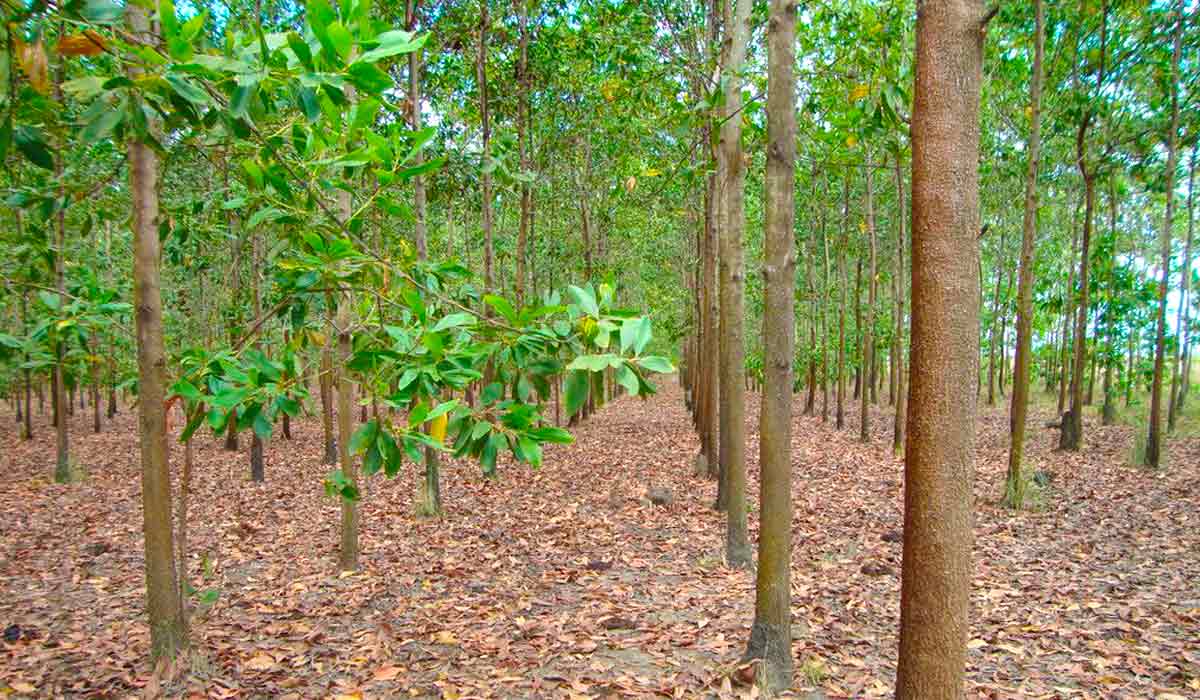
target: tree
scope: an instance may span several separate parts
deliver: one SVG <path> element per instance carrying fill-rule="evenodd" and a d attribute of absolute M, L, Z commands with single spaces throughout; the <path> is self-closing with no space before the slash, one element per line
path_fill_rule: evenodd
<path fill-rule="evenodd" d="M 769 690 L 780 690 L 791 686 L 793 667 L 791 644 L 790 575 L 791 563 L 791 437 L 794 336 L 794 258 L 795 88 L 794 78 L 796 5 L 792 0 L 771 0 L 767 27 L 768 68 L 767 89 L 767 171 L 764 186 L 765 213 L 763 274 L 767 306 L 771 311 L 763 317 L 764 385 L 760 423 L 759 459 L 761 467 L 760 490 L 761 511 L 754 620 L 747 649 L 747 657 L 763 659 L 761 684 Z"/>
<path fill-rule="evenodd" d="M 726 35 L 722 70 L 726 114 L 720 130 L 720 145 L 724 167 L 724 180 L 718 184 L 718 194 L 722 199 L 720 229 L 720 311 L 722 331 L 720 338 L 720 445 L 722 454 L 721 475 L 727 515 L 726 558 L 730 566 L 743 567 L 751 564 L 751 554 L 747 537 L 745 493 L 745 409 L 744 286 L 745 166 L 741 141 L 742 75 L 750 32 L 750 0 L 737 0 L 726 4 Z"/>
<path fill-rule="evenodd" d="M 1153 377 L 1151 385 L 1150 410 L 1145 457 L 1145 466 L 1157 469 L 1161 461 L 1163 378 L 1165 362 L 1167 295 L 1169 283 L 1174 214 L 1176 201 L 1175 182 L 1178 154 L 1180 64 L 1181 60 L 1184 17 L 1184 6 L 1181 0 L 1174 11 L 1173 51 L 1171 65 L 1169 125 L 1166 140 L 1167 155 L 1164 192 L 1166 201 L 1160 234 L 1161 268 L 1157 294 L 1157 314 Z"/>
<path fill-rule="evenodd" d="M 979 298 L 979 282 L 975 267 L 980 226 L 978 177 L 980 88 L 983 54 L 983 34 L 987 21 L 981 0 L 949 0 L 922 4 L 917 15 L 916 60 L 912 122 L 912 338 L 908 428 L 905 456 L 905 489 L 900 642 L 896 695 L 901 700 L 962 698 L 971 574 L 972 518 L 976 396 L 970 389 L 978 376 L 978 308 L 962 300 Z"/>
<path fill-rule="evenodd" d="M 166 360 L 163 336 L 163 318 L 159 270 L 160 246 L 158 230 L 157 157 L 140 133 L 128 142 L 129 186 L 133 202 L 134 262 L 134 293 L 140 401 L 138 410 L 142 472 L 142 499 L 148 614 L 151 633 L 151 656 L 172 658 L 189 645 L 176 567 L 171 516 L 171 489 L 166 426 Z M 134 3 L 126 7 L 127 22 L 133 35 L 148 42 L 152 36 L 145 10 Z M 144 74 L 137 62 L 130 64 L 129 77 L 135 81 Z"/>
<path fill-rule="evenodd" d="M 1010 414 L 1010 446 L 1004 500 L 1011 508 L 1020 509 L 1024 504 L 1025 484 L 1022 469 L 1029 394 L 1032 336 L 1032 297 L 1034 281 L 1034 259 L 1037 230 L 1038 189 L 1037 184 L 1040 149 L 1041 96 L 1043 77 L 1043 60 L 1045 40 L 1043 0 L 1034 0 L 1035 27 L 1034 34 L 1034 54 L 1030 84 L 1029 134 L 1027 140 L 1027 157 L 1021 251 L 1019 264 L 1016 333 L 1016 341 Z"/>

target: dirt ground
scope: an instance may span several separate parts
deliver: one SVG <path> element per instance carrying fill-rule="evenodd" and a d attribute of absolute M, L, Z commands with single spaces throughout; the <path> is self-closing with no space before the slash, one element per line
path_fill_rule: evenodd
<path fill-rule="evenodd" d="M 733 697 L 749 693 L 727 679 L 744 647 L 752 617 L 753 576 L 722 565 L 722 517 L 712 509 L 716 485 L 691 474 L 697 443 L 674 385 L 648 401 L 620 398 L 577 429 L 575 445 L 551 447 L 539 472 L 508 461 L 492 482 L 474 464 L 449 463 L 443 473 L 444 518 L 420 519 L 413 508 L 420 470 L 410 464 L 398 479 L 371 478 L 363 500 L 362 572 L 339 576 L 336 565 L 338 503 L 324 495 L 320 421 L 300 420 L 289 443 L 277 435 L 266 448 L 266 483 L 249 483 L 246 451 L 230 454 L 211 436 L 198 437 L 189 531 L 193 650 L 176 668 L 151 669 L 147 658 L 136 418 L 126 409 L 97 436 L 83 414 L 72 418 L 72 454 L 89 475 L 81 484 L 53 484 L 54 434 L 46 416 L 35 417 L 36 440 L 22 444 L 7 409 L 0 425 L 0 623 L 0 691 L 13 697 L 364 698 L 488 698 Z M 974 593 L 968 676 L 968 696 L 984 698 L 1200 698 L 1200 439 L 1173 440 L 1168 470 L 1156 474 L 1127 466 L 1131 429 L 1087 424 L 1084 453 L 1052 453 L 1055 432 L 1041 428 L 1045 415 L 1032 416 L 1028 466 L 1046 476 L 1035 510 L 1015 514 L 998 506 L 1007 454 L 1007 415 L 997 407 L 979 419 Z M 891 410 L 877 412 L 873 445 L 858 444 L 856 418 L 840 434 L 818 417 L 796 417 L 794 435 L 793 612 L 798 696 L 836 698 L 889 697 L 894 679 L 897 646 L 903 465 L 891 452 Z M 757 508 L 757 399 L 752 395 L 748 415 L 752 538 Z M 649 486 L 669 488 L 674 501 L 658 507 L 643 497 Z"/>

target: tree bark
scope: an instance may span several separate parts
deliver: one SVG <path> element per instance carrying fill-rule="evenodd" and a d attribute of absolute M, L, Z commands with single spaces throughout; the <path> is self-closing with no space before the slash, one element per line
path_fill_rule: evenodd
<path fill-rule="evenodd" d="M 791 640 L 790 570 L 792 504 L 791 495 L 791 417 L 794 343 L 794 227 L 795 113 L 794 54 L 796 7 L 794 0 L 771 0 L 767 28 L 768 65 L 767 98 L 767 161 L 765 183 L 764 279 L 766 308 L 771 310 L 763 319 L 764 370 L 766 374 L 760 415 L 761 515 L 754 621 L 746 655 L 763 659 L 761 683 L 769 693 L 789 688 L 793 675 Z"/>
<path fill-rule="evenodd" d="M 899 700 L 948 700 L 962 698 L 972 564 L 976 397 L 969 388 L 978 375 L 979 308 L 971 302 L 980 296 L 976 268 L 980 224 L 978 175 L 980 82 L 982 69 L 984 8 L 981 0 L 954 0 L 919 4 L 916 31 L 916 59 L 912 129 L 912 334 L 909 432 L 906 445 L 904 534 L 901 593 L 901 624 L 896 696 Z"/>
<path fill-rule="evenodd" d="M 725 166 L 721 192 L 723 199 L 720 239 L 720 313 L 723 331 L 720 338 L 720 437 L 723 456 L 721 468 L 726 515 L 726 560 L 731 567 L 747 567 L 752 559 L 747 532 L 745 450 L 744 254 L 745 204 L 744 200 L 745 174 L 741 138 L 741 110 L 742 70 L 745 62 L 750 31 L 751 0 L 735 0 L 726 4 L 725 64 L 721 72 L 725 80 L 725 103 L 726 117 L 721 126 L 720 145 Z"/>
<path fill-rule="evenodd" d="M 529 172 L 529 141 L 531 133 L 530 114 L 530 91 L 528 59 L 529 30 L 528 5 L 529 0 L 513 0 L 519 6 L 519 54 L 516 77 L 520 94 L 518 98 L 517 133 L 519 162 L 523 175 Z M 527 274 L 528 236 L 532 218 L 531 189 L 529 182 L 523 180 L 520 185 L 521 205 L 515 267 L 515 294 L 519 306 L 525 304 L 526 278 Z"/>
<path fill-rule="evenodd" d="M 1038 224 L 1037 216 L 1038 200 L 1037 178 L 1039 170 L 1040 148 L 1041 95 L 1044 76 L 1043 65 L 1045 41 L 1043 0 L 1034 0 L 1035 26 L 1034 55 L 1030 87 L 1030 131 L 1026 146 L 1027 168 L 1025 177 L 1022 243 L 1018 274 L 1016 341 L 1010 415 L 1010 446 L 1004 500 L 1013 509 L 1023 508 L 1025 493 L 1025 481 L 1022 473 L 1028 404 L 1032 343 L 1032 295 L 1035 273 L 1035 246 Z"/>
<path fill-rule="evenodd" d="M 165 399 L 166 387 L 166 358 L 163 335 L 163 318 L 159 268 L 161 251 L 158 230 L 157 157 L 149 146 L 133 137 L 129 140 L 127 156 L 133 209 L 134 296 L 139 382 L 139 420 L 144 546 L 147 593 L 147 611 L 151 634 L 151 658 L 173 658 L 188 645 L 186 622 L 183 614 L 174 551 Z M 133 35 L 149 40 L 149 24 L 145 10 L 131 2 L 126 8 L 127 19 Z M 136 80 L 144 73 L 135 61 L 129 68 L 130 79 Z"/>
<path fill-rule="evenodd" d="M 905 188 L 900 156 L 896 155 L 894 161 L 894 172 L 897 194 L 897 218 L 898 222 L 894 292 L 895 298 L 895 324 L 892 348 L 896 379 L 895 400 L 896 405 L 893 435 L 893 451 L 898 456 L 903 454 L 905 431 L 907 392 L 907 364 L 905 360 L 905 338 L 904 267 L 906 240 Z"/>
<path fill-rule="evenodd" d="M 1161 274 L 1157 292 L 1158 298 L 1156 338 L 1153 377 L 1151 388 L 1150 411 L 1145 458 L 1145 466 L 1156 469 L 1160 467 L 1162 450 L 1162 429 L 1163 377 L 1165 366 L 1165 350 L 1167 303 L 1174 214 L 1176 201 L 1175 190 L 1175 179 L 1178 156 L 1178 137 L 1180 113 L 1179 100 L 1180 66 L 1182 52 L 1183 0 L 1178 1 L 1174 16 L 1173 49 L 1170 90 L 1171 112 L 1166 146 L 1167 150 L 1166 181 L 1166 203 L 1160 236 L 1161 256 Z M 1190 270 L 1185 270 L 1183 274 L 1190 274 Z"/>
<path fill-rule="evenodd" d="M 862 328 L 862 375 L 867 384 L 860 392 L 860 440 L 865 443 L 870 442 L 870 429 L 869 394 L 874 394 L 876 373 L 874 359 L 875 352 L 873 330 L 876 299 L 876 243 L 873 186 L 873 169 L 868 155 L 865 170 L 865 209 L 866 231 L 868 238 L 868 301 Z"/>
<path fill-rule="evenodd" d="M 840 284 L 840 297 L 838 329 L 836 411 L 835 422 L 837 431 L 843 430 L 845 421 L 845 396 L 847 388 L 846 373 L 846 325 L 848 290 L 848 278 L 846 260 L 849 250 L 849 175 L 844 173 L 842 193 L 841 249 L 838 261 Z"/>
<path fill-rule="evenodd" d="M 1192 247 L 1194 227 L 1194 186 L 1197 156 L 1197 148 L 1200 142 L 1193 143 L 1189 169 L 1187 202 L 1188 224 L 1183 259 L 1180 275 L 1180 298 L 1175 327 L 1179 338 L 1174 354 L 1173 367 L 1168 416 L 1168 432 L 1174 432 L 1178 414 L 1183 406 L 1183 394 L 1179 389 L 1186 386 L 1187 374 L 1183 360 L 1190 341 L 1189 324 L 1190 285 L 1192 270 Z"/>

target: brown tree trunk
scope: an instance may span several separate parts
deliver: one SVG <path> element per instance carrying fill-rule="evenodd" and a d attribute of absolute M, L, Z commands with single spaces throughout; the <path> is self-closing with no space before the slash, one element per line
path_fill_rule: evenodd
<path fill-rule="evenodd" d="M 1171 113 L 1166 146 L 1167 150 L 1166 183 L 1166 203 L 1160 236 L 1161 256 L 1161 273 L 1158 289 L 1158 303 L 1154 367 L 1151 387 L 1150 410 L 1145 458 L 1145 466 L 1156 469 L 1161 466 L 1162 440 L 1163 377 L 1165 366 L 1166 318 L 1174 215 L 1176 199 L 1175 192 L 1175 178 L 1178 156 L 1177 148 L 1180 114 L 1179 99 L 1180 66 L 1182 50 L 1182 35 L 1184 2 L 1180 0 L 1176 6 L 1174 17 L 1175 21 L 1170 89 Z M 1191 270 L 1184 270 L 1185 274 L 1191 274 Z"/>
<path fill-rule="evenodd" d="M 721 473 L 726 517 L 726 560 L 732 567 L 747 567 L 752 559 L 747 533 L 745 451 L 744 252 L 745 205 L 744 201 L 745 169 L 742 152 L 740 115 L 743 66 L 745 62 L 750 31 L 751 0 L 738 0 L 725 6 L 726 41 L 722 74 L 725 79 L 725 111 L 734 117 L 723 120 L 720 133 L 720 148 L 725 167 L 720 193 L 723 197 L 722 218 L 720 225 L 720 312 L 723 327 L 719 345 L 720 359 L 720 444 L 722 455 Z"/>
<path fill-rule="evenodd" d="M 1188 222 L 1183 259 L 1180 275 L 1180 295 L 1179 308 L 1177 312 L 1176 327 L 1179 339 L 1174 353 L 1174 357 L 1168 416 L 1168 432 L 1174 432 L 1178 414 L 1183 406 L 1183 397 L 1186 390 L 1188 374 L 1183 360 L 1186 355 L 1190 339 L 1189 326 L 1190 284 L 1192 261 L 1192 247 L 1194 227 L 1194 186 L 1198 143 L 1193 143 L 1191 161 L 1189 169 L 1187 205 Z"/>
<path fill-rule="evenodd" d="M 495 293 L 494 270 L 492 178 L 489 163 L 491 156 L 491 146 L 490 141 L 491 129 L 489 113 L 488 81 L 486 65 L 487 55 L 487 32 L 489 24 L 488 7 L 488 0 L 480 0 L 480 13 L 478 51 L 475 68 L 481 126 L 482 153 L 481 188 L 481 223 L 484 239 L 484 282 L 485 292 Z M 484 306 L 485 315 L 490 316 L 490 306 Z"/>
<path fill-rule="evenodd" d="M 518 5 L 519 21 L 519 55 L 517 69 L 517 81 L 520 94 L 518 99 L 517 136 L 520 167 L 523 175 L 530 171 L 529 153 L 530 149 L 529 142 L 531 129 L 530 118 L 530 91 L 528 59 L 529 30 L 528 5 L 529 0 L 513 0 Z M 515 265 L 515 292 L 518 304 L 522 306 L 525 302 L 526 279 L 527 275 L 528 236 L 532 223 L 532 193 L 529 181 L 523 180 L 520 185 L 521 205 Z"/>
<path fill-rule="evenodd" d="M 1030 129 L 1026 149 L 1028 159 L 1025 179 L 1022 242 L 1018 274 L 1016 338 L 1010 417 L 1010 446 L 1004 500 L 1013 509 L 1023 508 L 1025 493 L 1025 481 L 1022 473 L 1030 381 L 1033 312 L 1032 295 L 1035 273 L 1035 244 L 1037 236 L 1038 176 L 1040 153 L 1041 94 L 1044 77 L 1043 65 L 1045 38 L 1043 0 L 1034 0 L 1035 25 L 1034 54 L 1030 87 Z"/>
<path fill-rule="evenodd" d="M 896 370 L 895 413 L 893 436 L 893 449 L 895 454 L 902 455 L 905 435 L 907 392 L 907 364 L 905 360 L 905 340 L 904 265 L 906 242 L 906 226 L 905 193 L 904 181 L 900 157 L 896 154 L 894 172 L 897 194 L 897 218 L 898 224 L 895 273 L 895 324 L 892 348 Z"/>
<path fill-rule="evenodd" d="M 849 252 L 849 181 L 848 174 L 843 175 L 841 234 L 841 253 L 838 258 L 840 298 L 838 325 L 837 372 L 837 382 L 835 424 L 838 431 L 843 430 L 845 421 L 845 397 L 847 386 L 846 370 L 846 326 L 848 287 L 848 277 L 846 263 L 846 258 Z"/>
<path fill-rule="evenodd" d="M 795 142 L 794 54 L 796 6 L 793 0 L 771 0 L 767 28 L 768 61 L 767 108 L 767 161 L 765 182 L 764 275 L 766 308 L 773 310 L 763 318 L 764 388 L 760 417 L 761 511 L 758 564 L 756 580 L 755 616 L 746 655 L 763 659 L 760 683 L 770 693 L 791 687 L 793 664 L 791 639 L 790 570 L 792 504 L 791 483 L 791 417 L 794 343 L 794 278 L 795 262 L 793 245 Z"/>
<path fill-rule="evenodd" d="M 989 334 L 988 349 L 988 376 L 987 405 L 991 406 L 995 405 L 996 383 L 996 368 L 999 318 L 1000 314 L 1000 292 L 1005 256 L 1004 250 L 1007 228 L 1002 226 L 996 258 L 996 270 L 992 309 L 992 321 Z"/>
<path fill-rule="evenodd" d="M 54 345 L 54 363 L 52 367 L 55 412 L 56 444 L 56 461 L 54 475 L 56 483 L 69 483 L 72 478 L 69 450 L 69 415 L 73 415 L 73 402 L 67 402 L 65 382 L 65 342 L 59 338 Z M 60 310 L 65 311 L 68 304 L 65 277 L 66 235 L 65 216 L 65 207 L 60 207 L 55 216 L 53 263 L 54 280 Z M 65 68 L 63 56 L 57 63 L 53 87 L 55 98 L 62 101 L 61 89 Z M 61 156 L 56 155 L 54 159 L 55 177 L 59 181 L 58 196 L 65 201 L 66 194 L 62 176 L 63 169 Z"/>
<path fill-rule="evenodd" d="M 962 698 L 971 580 L 972 523 L 976 398 L 967 390 L 978 376 L 979 308 L 970 302 L 980 296 L 976 268 L 980 222 L 978 181 L 980 84 L 982 68 L 984 10 L 982 0 L 957 0 L 919 5 L 916 32 L 916 59 L 912 129 L 912 334 L 909 433 L 906 445 L 904 534 L 901 593 L 901 621 L 896 693 L 898 700 L 950 700 Z"/>
<path fill-rule="evenodd" d="M 873 189 L 873 167 L 868 156 L 865 169 L 865 213 L 869 263 L 868 274 L 868 301 L 862 328 L 862 376 L 867 384 L 860 392 L 860 440 L 865 443 L 870 441 L 870 416 L 868 402 L 868 394 L 874 394 L 876 373 L 875 367 L 873 326 L 874 322 L 874 309 L 876 302 L 876 242 Z"/>
<path fill-rule="evenodd" d="M 133 209 L 134 296 L 139 382 L 139 424 L 144 545 L 147 593 L 146 607 L 150 626 L 152 658 L 173 658 L 189 645 L 175 560 L 171 513 L 171 491 L 165 407 L 166 371 L 159 264 L 161 251 L 158 231 L 157 156 L 147 144 L 131 138 L 128 144 L 128 166 Z M 144 8 L 132 3 L 126 7 L 127 18 L 133 35 L 149 41 L 149 25 Z M 129 69 L 130 77 L 136 81 L 143 71 L 134 62 Z"/>
<path fill-rule="evenodd" d="M 1064 311 L 1062 327 L 1060 335 L 1061 347 L 1058 371 L 1058 398 L 1057 413 L 1061 416 L 1065 413 L 1070 377 L 1070 355 L 1075 298 L 1074 294 L 1075 274 L 1075 266 L 1074 262 L 1077 258 L 1078 252 L 1079 235 L 1078 220 L 1081 207 L 1077 205 L 1072 222 L 1072 244 L 1070 261 L 1068 265 L 1068 274 L 1064 297 Z"/>

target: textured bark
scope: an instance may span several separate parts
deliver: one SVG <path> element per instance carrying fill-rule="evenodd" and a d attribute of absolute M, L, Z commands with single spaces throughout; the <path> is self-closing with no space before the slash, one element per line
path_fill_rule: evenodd
<path fill-rule="evenodd" d="M 517 68 L 517 81 L 520 94 L 518 99 L 517 136 L 520 168 L 524 174 L 530 170 L 530 148 L 529 141 L 531 133 L 530 114 L 530 89 L 528 59 L 529 27 L 528 0 L 513 0 L 519 6 L 519 56 Z M 518 233 L 515 268 L 515 282 L 514 287 L 518 305 L 523 305 L 525 301 L 526 279 L 527 275 L 528 237 L 532 222 L 532 190 L 529 182 L 523 181 L 520 186 L 521 198 L 521 208 Z"/>
<path fill-rule="evenodd" d="M 1024 478 L 1022 473 L 1030 381 L 1033 307 L 1032 298 L 1035 270 L 1035 244 L 1037 236 L 1038 177 L 1040 152 L 1041 97 L 1043 80 L 1043 62 L 1045 41 L 1043 0 L 1034 0 L 1035 23 L 1034 56 L 1030 86 L 1030 130 L 1026 145 L 1027 167 L 1025 178 L 1022 241 L 1018 274 L 1016 338 L 1010 417 L 1010 447 L 1004 499 L 1013 508 L 1022 508 L 1024 501 Z"/>
<path fill-rule="evenodd" d="M 1175 179 L 1178 157 L 1178 136 L 1180 115 L 1179 98 L 1180 66 L 1182 50 L 1183 0 L 1179 0 L 1175 8 L 1170 90 L 1171 112 L 1166 146 L 1167 158 L 1165 185 L 1166 202 L 1160 236 L 1161 258 L 1161 273 L 1158 289 L 1158 300 L 1154 367 L 1151 387 L 1150 412 L 1145 457 L 1146 466 L 1156 469 L 1161 466 L 1162 444 L 1163 375 L 1165 370 L 1165 352 L 1167 304 L 1174 214 L 1176 201 L 1175 190 Z M 1185 274 L 1190 274 L 1190 270 L 1185 270 Z"/>
<path fill-rule="evenodd" d="M 332 350 L 334 339 L 330 338 L 321 350 L 318 380 L 320 398 L 322 409 L 322 422 L 324 441 L 324 448 L 323 463 L 331 465 L 337 463 L 338 457 L 334 427 L 333 369 L 332 362 Z"/>
<path fill-rule="evenodd" d="M 1087 357 L 1087 341 L 1086 334 L 1089 311 L 1089 281 L 1090 243 L 1093 224 L 1096 170 L 1088 164 L 1087 137 L 1095 115 L 1089 106 L 1082 115 L 1075 137 L 1077 167 L 1084 182 L 1084 207 L 1078 272 L 1079 298 L 1076 311 L 1070 391 L 1070 409 L 1064 416 L 1061 425 L 1059 448 L 1074 451 L 1080 450 L 1083 442 L 1082 424 L 1084 389 L 1083 383 Z M 1109 8 L 1106 0 L 1103 3 L 1096 85 L 1101 87 L 1104 83 Z"/>
<path fill-rule="evenodd" d="M 72 405 L 67 402 L 64 370 L 66 349 L 64 340 L 58 340 L 54 346 L 55 361 L 52 369 L 53 377 L 54 404 L 57 408 L 55 425 L 56 433 L 56 459 L 54 477 L 57 483 L 68 483 L 72 478 L 69 450 L 69 421 L 65 417 L 74 413 Z M 66 234 L 65 207 L 60 207 L 54 219 L 54 243 L 53 274 L 60 308 L 65 310 L 68 304 L 65 277 Z M 53 88 L 56 100 L 62 101 L 61 86 L 63 81 L 65 56 L 57 62 Z M 62 177 L 62 159 L 57 154 L 54 159 L 55 176 L 60 183 L 57 195 L 65 201 L 66 195 Z"/>
<path fill-rule="evenodd" d="M 1079 238 L 1078 218 L 1081 207 L 1077 205 L 1072 222 L 1072 242 L 1070 260 L 1064 296 L 1064 310 L 1062 327 L 1060 335 L 1061 350 L 1058 371 L 1058 396 L 1057 411 L 1060 416 L 1065 412 L 1069 382 L 1070 360 L 1071 319 L 1073 318 L 1075 267 L 1073 262 L 1077 257 Z"/>
<path fill-rule="evenodd" d="M 996 267 L 995 282 L 992 303 L 992 321 L 989 334 L 988 349 L 988 378 L 987 401 L 988 406 L 995 405 L 997 348 L 999 341 L 999 324 L 1001 312 L 1000 303 L 1000 293 L 1005 257 L 1005 244 L 1007 227 L 1002 227 L 996 259 Z"/>
<path fill-rule="evenodd" d="M 489 111 L 488 80 L 486 64 L 487 56 L 487 32 L 489 24 L 488 0 L 480 0 L 479 41 L 475 67 L 481 128 L 482 151 L 481 190 L 481 224 L 484 240 L 484 288 L 489 293 L 494 293 L 494 269 L 492 180 L 491 171 L 487 166 L 491 158 L 491 129 Z M 485 305 L 484 310 L 485 315 L 490 316 L 491 307 Z"/>
<path fill-rule="evenodd" d="M 1199 144 L 1193 143 L 1189 170 L 1187 203 L 1188 223 L 1180 276 L 1180 299 L 1175 328 L 1180 336 L 1174 353 L 1174 357 L 1168 416 L 1168 431 L 1174 432 L 1178 414 L 1183 406 L 1183 395 L 1179 389 L 1186 386 L 1187 376 L 1183 359 L 1190 340 L 1188 328 L 1189 321 L 1190 289 L 1192 258 L 1192 247 L 1194 227 L 1194 186 L 1196 167 L 1197 148 Z"/>
<path fill-rule="evenodd" d="M 894 173 L 897 195 L 897 217 L 898 223 L 894 293 L 895 297 L 895 324 L 892 349 L 896 378 L 895 401 L 896 407 L 893 431 L 893 452 L 902 456 L 905 432 L 907 394 L 907 364 L 905 360 L 905 327 L 904 266 L 906 242 L 906 220 L 904 180 L 900 157 L 896 155 L 894 163 Z"/>
<path fill-rule="evenodd" d="M 865 171 L 865 209 L 866 231 L 868 238 L 868 301 L 861 329 L 862 345 L 862 375 L 869 385 L 860 391 L 860 440 L 865 443 L 870 441 L 870 415 L 868 403 L 870 393 L 874 394 L 876 373 L 874 359 L 875 352 L 873 331 L 874 321 L 874 309 L 876 302 L 876 241 L 873 184 L 873 170 L 868 156 Z M 873 402 L 875 397 L 870 397 Z"/>
<path fill-rule="evenodd" d="M 726 559 L 730 566 L 743 567 L 751 564 L 751 552 L 747 536 L 745 446 L 744 255 L 745 204 L 744 200 L 745 174 L 741 138 L 741 93 L 743 80 L 740 75 L 745 62 L 750 31 L 751 0 L 737 0 L 726 4 L 726 27 L 725 62 L 721 72 L 725 78 L 725 106 L 727 117 L 721 126 L 720 145 L 725 166 L 721 193 L 723 200 L 720 240 L 720 309 L 722 332 L 720 342 L 720 439 L 723 456 L 721 469 L 726 517 Z"/>
<path fill-rule="evenodd" d="M 1181 304 L 1184 309 L 1183 318 L 1179 327 L 1183 329 L 1180 344 L 1183 354 L 1180 385 L 1177 399 L 1175 400 L 1177 411 L 1183 411 L 1190 386 L 1193 336 L 1190 327 L 1191 322 L 1190 311 L 1191 302 L 1190 279 L 1189 284 L 1183 288 L 1181 295 Z M 1196 145 L 1194 145 L 1192 155 L 1189 179 L 1189 186 L 1187 203 L 1188 219 L 1187 236 L 1185 250 L 1185 269 L 1191 269 L 1191 253 L 1195 222 L 1194 209 L 1194 192 L 1193 188 L 1197 155 Z M 27 400 L 26 409 L 26 417 L 29 413 Z"/>
<path fill-rule="evenodd" d="M 843 180 L 841 213 L 841 253 L 838 257 L 840 299 L 838 323 L 836 414 L 835 423 L 836 429 L 840 431 L 845 427 L 845 396 L 847 387 L 846 374 L 846 321 L 848 297 L 848 277 L 846 263 L 848 252 L 849 220 L 849 177 L 844 175 Z"/>
<path fill-rule="evenodd" d="M 977 261 L 979 221 L 979 113 L 984 11 L 982 0 L 952 0 L 918 4 L 912 140 L 912 334 L 909 432 L 906 445 L 904 534 L 901 594 L 901 623 L 896 695 L 900 700 L 948 700 L 962 698 L 970 595 L 976 398 L 969 388 L 978 375 L 979 322 Z"/>
<path fill-rule="evenodd" d="M 138 401 L 144 545 L 147 592 L 146 608 L 151 632 L 151 657 L 173 658 L 188 645 L 186 622 L 183 614 L 173 543 L 170 475 L 166 426 L 166 358 L 163 336 L 163 319 L 159 268 L 161 251 L 158 230 L 157 157 L 149 145 L 131 138 L 127 155 L 133 210 L 134 295 L 139 385 Z M 149 41 L 146 11 L 132 2 L 126 8 L 127 19 L 134 35 Z M 136 81 L 143 71 L 134 62 L 129 69 L 130 77 Z"/>
<path fill-rule="evenodd" d="M 766 308 L 771 310 L 763 318 L 763 338 L 765 379 L 760 418 L 760 493 L 761 513 L 755 613 L 747 654 L 763 659 L 761 683 L 770 692 L 787 689 L 792 681 L 790 585 L 791 521 L 791 418 L 794 340 L 794 293 L 795 260 L 793 246 L 795 143 L 794 52 L 796 9 L 794 0 L 771 0 L 767 28 L 768 65 L 767 104 L 767 161 L 765 183 L 764 279 Z"/>

